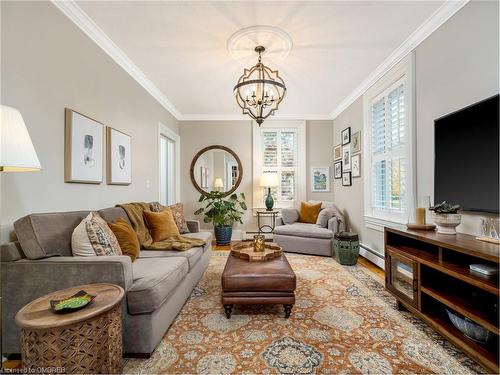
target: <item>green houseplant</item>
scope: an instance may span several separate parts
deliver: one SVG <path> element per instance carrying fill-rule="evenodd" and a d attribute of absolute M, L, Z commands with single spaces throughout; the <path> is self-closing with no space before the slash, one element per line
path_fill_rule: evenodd
<path fill-rule="evenodd" d="M 429 210 L 434 212 L 433 217 L 434 221 L 437 226 L 438 233 L 447 234 L 456 234 L 456 227 L 460 224 L 461 220 L 461 215 L 457 212 L 462 208 L 458 205 L 449 204 L 445 201 L 441 203 L 429 208 Z"/>
<path fill-rule="evenodd" d="M 205 206 L 195 211 L 195 215 L 203 214 L 205 223 L 213 222 L 216 241 L 217 245 L 225 245 L 229 244 L 231 240 L 233 224 L 236 222 L 243 223 L 241 218 L 247 209 L 245 201 L 245 197 L 243 193 L 239 194 L 233 194 L 226 199 L 224 199 L 224 192 L 213 191 L 209 193 L 201 195 L 198 202 Z"/>

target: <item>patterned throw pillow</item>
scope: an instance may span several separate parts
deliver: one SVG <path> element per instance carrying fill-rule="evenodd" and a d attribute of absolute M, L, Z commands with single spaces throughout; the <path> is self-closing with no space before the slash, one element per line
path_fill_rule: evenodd
<path fill-rule="evenodd" d="M 150 210 L 153 212 L 161 212 L 167 208 L 171 210 L 174 220 L 179 230 L 180 234 L 190 233 L 189 229 L 188 229 L 184 214 L 183 207 L 183 203 L 177 203 L 173 205 L 167 206 L 169 207 L 164 206 L 157 202 L 150 203 Z"/>
<path fill-rule="evenodd" d="M 97 212 L 91 212 L 85 220 L 86 222 L 86 227 L 88 236 L 96 255 L 100 256 L 113 255 L 122 255 L 122 252 L 116 237 L 113 232 L 109 227 L 105 220 L 101 218 Z"/>

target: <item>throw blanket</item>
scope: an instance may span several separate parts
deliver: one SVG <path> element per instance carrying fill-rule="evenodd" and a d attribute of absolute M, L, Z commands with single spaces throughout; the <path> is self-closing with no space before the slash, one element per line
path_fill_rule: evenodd
<path fill-rule="evenodd" d="M 150 209 L 148 203 L 140 202 L 136 202 L 132 203 L 129 203 L 117 205 L 125 210 L 129 218 L 133 228 L 137 234 L 141 248 L 149 250 L 176 250 L 183 251 L 191 249 L 192 247 L 203 246 L 206 242 L 200 239 L 190 238 L 182 236 L 175 236 L 158 242 L 154 242 L 145 223 L 143 213 L 145 210 L 149 211 Z"/>

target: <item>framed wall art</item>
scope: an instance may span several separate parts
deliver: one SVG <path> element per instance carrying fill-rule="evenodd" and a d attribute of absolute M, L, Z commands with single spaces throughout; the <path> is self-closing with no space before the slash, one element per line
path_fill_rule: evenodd
<path fill-rule="evenodd" d="M 342 145 L 345 145 L 351 142 L 351 129 L 352 128 L 348 127 L 343 130 L 342 129 L 341 135 Z"/>
<path fill-rule="evenodd" d="M 334 160 L 341 160 L 342 158 L 342 145 L 338 144 L 340 145 L 335 146 L 334 149 Z"/>
<path fill-rule="evenodd" d="M 65 108 L 65 182 L 99 184 L 103 182 L 103 174 L 104 124 L 101 123 L 87 116 L 68 108 Z"/>
<path fill-rule="evenodd" d="M 111 185 L 127 185 L 131 184 L 131 137 L 128 135 L 111 127 L 107 127 L 107 183 Z"/>
<path fill-rule="evenodd" d="M 342 177 L 342 162 L 340 161 L 338 161 L 334 163 L 334 178 L 337 179 L 341 179 Z"/>
<path fill-rule="evenodd" d="M 352 177 L 360 177 L 361 175 L 361 154 L 356 154 L 351 157 L 351 165 Z"/>
<path fill-rule="evenodd" d="M 357 131 L 359 132 L 354 133 L 351 138 L 352 150 L 352 154 L 355 154 L 361 152 L 361 131 Z"/>
<path fill-rule="evenodd" d="M 330 167 L 311 167 L 311 192 L 330 192 Z"/>
<path fill-rule="evenodd" d="M 345 171 L 350 171 L 351 169 L 351 146 L 352 145 L 348 144 L 342 147 L 342 170 Z"/>
<path fill-rule="evenodd" d="M 352 184 L 352 179 L 351 172 L 345 172 L 343 173 L 342 174 L 342 186 L 351 186 Z"/>

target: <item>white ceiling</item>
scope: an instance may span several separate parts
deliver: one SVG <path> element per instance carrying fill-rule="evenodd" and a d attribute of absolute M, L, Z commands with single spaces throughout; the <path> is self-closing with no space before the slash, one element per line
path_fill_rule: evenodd
<path fill-rule="evenodd" d="M 264 54 L 263 62 L 279 70 L 287 85 L 287 94 L 279 110 L 279 116 L 311 118 L 328 118 L 331 113 L 351 92 L 445 2 L 443 1 L 396 1 L 280 2 L 209 2 L 77 1 L 79 6 L 130 59 L 173 105 L 183 118 L 223 118 L 241 114 L 231 91 L 244 67 L 255 64 L 255 59 L 234 60 L 225 46 L 229 37 L 241 28 L 257 25 L 276 26 L 289 34 L 293 41 L 293 47 L 286 59 L 274 59 Z"/>

